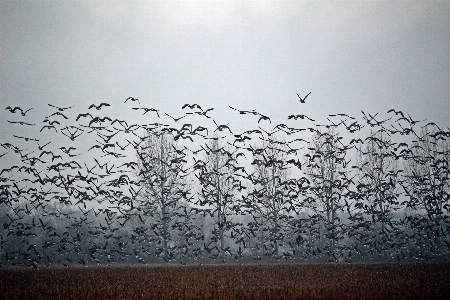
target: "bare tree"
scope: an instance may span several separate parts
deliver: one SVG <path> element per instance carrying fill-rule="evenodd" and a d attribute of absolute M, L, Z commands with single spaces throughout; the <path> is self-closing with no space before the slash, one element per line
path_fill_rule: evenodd
<path fill-rule="evenodd" d="M 352 225 L 358 229 L 357 234 L 360 240 L 370 247 L 369 251 L 378 256 L 389 255 L 393 252 L 391 248 L 390 242 L 394 240 L 396 235 L 397 229 L 394 221 L 394 217 L 399 208 L 398 198 L 400 194 L 398 190 L 398 174 L 402 171 L 398 169 L 398 157 L 395 152 L 395 145 L 388 134 L 383 131 L 371 132 L 361 147 L 357 148 L 358 154 L 358 161 L 355 167 L 358 169 L 356 177 L 358 181 L 356 186 L 359 196 L 358 201 L 354 204 L 356 209 L 360 209 L 365 217 Z M 366 255 L 363 245 L 359 245 L 359 251 Z"/>
<path fill-rule="evenodd" d="M 173 251 L 176 246 L 174 238 L 178 229 L 180 229 L 180 224 L 176 222 L 186 204 L 186 200 L 189 199 L 189 186 L 184 168 L 186 161 L 184 152 L 177 149 L 173 136 L 167 133 L 159 133 L 149 131 L 137 149 L 138 175 L 141 180 L 142 189 L 138 197 L 138 203 L 144 215 L 150 217 L 152 225 L 152 229 L 160 246 L 157 254 L 161 255 L 166 260 L 172 259 Z"/>
<path fill-rule="evenodd" d="M 340 137 L 330 128 L 326 133 L 316 132 L 310 143 L 310 153 L 306 154 L 307 159 L 305 172 L 311 183 L 310 188 L 313 200 L 311 207 L 322 220 L 322 225 L 320 228 L 320 237 L 322 241 L 318 251 L 326 251 L 329 260 L 336 260 L 338 242 L 342 237 L 342 232 L 339 231 L 340 220 L 338 216 L 343 210 L 343 204 L 341 200 L 345 185 L 342 184 L 348 181 L 345 174 L 347 161 L 345 160 L 346 148 L 340 145 Z"/>
<path fill-rule="evenodd" d="M 211 241 L 204 245 L 206 250 L 212 254 L 214 248 L 221 255 L 223 260 L 226 252 L 230 253 L 230 246 L 226 244 L 226 233 L 235 229 L 237 224 L 232 219 L 233 215 L 238 214 L 240 207 L 237 202 L 237 190 L 240 186 L 240 180 L 235 177 L 236 163 L 235 154 L 230 145 L 222 146 L 218 138 L 212 138 L 206 146 L 207 150 L 202 168 L 198 168 L 198 173 L 196 175 L 200 183 L 201 189 L 200 199 L 198 203 L 202 206 L 206 206 L 209 210 L 210 214 L 214 219 L 214 224 L 213 233 Z"/>
<path fill-rule="evenodd" d="M 449 195 L 450 187 L 449 173 L 450 165 L 450 143 L 448 139 L 448 132 L 432 130 L 430 132 L 426 126 L 422 131 L 418 140 L 413 142 L 407 157 L 405 178 L 402 185 L 408 198 L 405 202 L 407 207 L 411 213 L 407 216 L 408 222 L 413 230 L 421 252 L 420 255 L 426 258 L 430 258 L 442 252 L 443 242 L 448 245 L 448 230 L 450 199 Z"/>
<path fill-rule="evenodd" d="M 283 237 L 288 226 L 288 214 L 289 210 L 292 205 L 291 199 L 286 194 L 287 187 L 286 184 L 290 176 L 288 168 L 286 165 L 287 151 L 286 144 L 282 141 L 274 139 L 263 140 L 262 145 L 254 147 L 253 154 L 254 158 L 252 163 L 254 166 L 254 172 L 252 178 L 254 189 L 247 197 L 253 204 L 254 211 L 253 216 L 259 232 L 263 248 L 266 255 L 280 256 L 280 248 Z M 268 232 L 268 237 L 263 233 Z"/>

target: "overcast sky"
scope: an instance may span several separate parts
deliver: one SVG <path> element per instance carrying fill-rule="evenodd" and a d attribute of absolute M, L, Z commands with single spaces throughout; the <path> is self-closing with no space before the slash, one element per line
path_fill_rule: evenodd
<path fill-rule="evenodd" d="M 361 117 L 360 110 L 384 113 L 391 108 L 408 111 L 414 119 L 427 119 L 449 125 L 450 99 L 450 1 L 187 1 L 104 1 L 0 1 L 1 34 L 0 41 L 0 91 L 2 124 L 12 115 L 4 109 L 7 105 L 33 107 L 28 120 L 42 119 L 47 112 L 47 103 L 63 106 L 75 105 L 83 112 L 92 103 L 106 102 L 117 105 L 117 112 L 128 114 L 128 110 L 119 110 L 127 97 L 132 96 L 140 99 L 142 106 L 155 108 L 176 116 L 182 115 L 181 106 L 185 103 L 199 103 L 203 108 L 214 107 L 210 115 L 223 123 L 239 124 L 244 118 L 227 105 L 243 109 L 254 109 L 273 118 L 273 123 L 284 122 L 291 113 L 304 113 L 317 120 L 325 120 L 329 113 L 346 113 Z M 12 130 L 2 125 L 0 140 L 5 140 Z M 307 103 L 301 105 L 296 93 L 303 96 L 310 92 Z M 161 116 L 161 121 L 169 121 L 168 116 Z"/>

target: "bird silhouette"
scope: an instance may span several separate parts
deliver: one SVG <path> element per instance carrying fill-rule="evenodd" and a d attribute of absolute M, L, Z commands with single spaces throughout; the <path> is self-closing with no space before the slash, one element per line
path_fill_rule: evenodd
<path fill-rule="evenodd" d="M 287 117 L 289 118 L 287 119 L 292 119 L 297 120 L 298 118 L 302 119 L 306 119 L 305 118 L 310 120 L 311 121 L 316 121 L 312 119 L 305 115 L 291 115 Z"/>
<path fill-rule="evenodd" d="M 34 126 L 36 124 L 33 124 L 21 121 L 13 121 L 7 120 L 9 123 L 14 124 L 26 125 L 30 126 Z"/>
<path fill-rule="evenodd" d="M 130 100 L 131 101 L 133 102 L 136 101 L 140 104 L 140 103 L 139 99 L 131 97 L 129 97 L 123 102 L 125 103 Z"/>
<path fill-rule="evenodd" d="M 102 107 L 106 106 L 110 106 L 110 104 L 102 102 L 101 104 L 100 102 L 100 104 L 96 106 L 95 104 L 91 104 L 88 108 L 88 109 L 95 108 L 97 110 L 101 110 Z"/>
<path fill-rule="evenodd" d="M 74 107 L 75 106 L 66 107 L 62 108 L 64 107 L 60 107 L 50 104 L 47 105 L 54 108 L 55 108 L 59 111 L 61 111 L 61 112 Z"/>
<path fill-rule="evenodd" d="M 16 111 L 20 111 L 20 112 L 22 116 L 26 116 L 26 113 L 34 108 L 26 109 L 28 110 L 23 110 L 21 107 L 17 106 L 13 108 L 10 106 L 9 106 L 5 109 L 8 110 L 12 113 L 15 113 Z"/>
<path fill-rule="evenodd" d="M 159 110 L 152 108 L 145 108 L 139 107 L 141 108 L 131 108 L 134 110 L 144 110 L 143 116 L 144 115 L 148 112 L 151 111 L 157 112 L 156 113 L 159 118 L 160 117 L 159 112 Z"/>
<path fill-rule="evenodd" d="M 298 97 L 301 103 L 305 103 L 306 98 L 312 93 L 310 91 L 303 99 L 300 97 L 298 93 L 297 94 Z"/>
<path fill-rule="evenodd" d="M 181 116 L 183 117 L 175 118 L 170 115 L 166 113 L 165 114 L 171 118 L 176 122 L 177 122 L 182 119 L 186 117 L 188 115 Z"/>

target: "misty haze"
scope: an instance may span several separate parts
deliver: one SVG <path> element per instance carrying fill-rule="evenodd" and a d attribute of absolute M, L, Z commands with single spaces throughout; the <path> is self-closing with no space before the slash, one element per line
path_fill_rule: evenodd
<path fill-rule="evenodd" d="M 450 131 L 448 124 L 450 85 L 450 38 L 448 34 L 450 7 L 446 2 L 406 2 L 402 5 L 386 3 L 198 1 L 164 2 L 1 2 L 1 14 L 0 203 L 0 283 L 11 288 L 0 291 L 0 298 L 33 298 L 33 291 L 22 288 L 30 281 L 42 298 L 90 297 L 131 298 L 361 298 L 444 297 L 450 294 L 445 282 L 450 254 Z M 66 272 L 70 282 L 80 284 L 62 289 L 45 288 L 59 276 L 52 272 Z M 102 286 L 109 269 L 118 274 L 94 294 L 91 283 Z M 364 287 L 375 282 L 379 294 L 370 295 Z M 423 288 L 420 274 L 426 274 L 429 290 Z M 123 287 L 119 283 L 142 278 Z M 140 293 L 153 283 L 156 289 Z M 35 283 L 32 274 L 42 274 Z"/>

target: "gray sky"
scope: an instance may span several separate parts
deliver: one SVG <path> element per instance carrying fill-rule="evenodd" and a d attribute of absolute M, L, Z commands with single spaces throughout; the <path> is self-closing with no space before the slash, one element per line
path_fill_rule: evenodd
<path fill-rule="evenodd" d="M 317 120 L 325 120 L 329 113 L 345 113 L 361 117 L 360 110 L 385 114 L 390 107 L 408 111 L 414 119 L 427 119 L 448 124 L 450 108 L 450 2 L 446 1 L 163 1 L 105 2 L 73 1 L 0 1 L 1 34 L 0 41 L 0 90 L 2 126 L 0 140 L 6 140 L 17 127 L 8 127 L 4 118 L 13 119 L 13 115 L 4 110 L 7 105 L 36 108 L 26 117 L 28 121 L 40 122 L 50 110 L 47 103 L 63 106 L 75 105 L 79 112 L 85 112 L 91 103 L 107 102 L 116 105 L 115 112 L 133 119 L 132 110 L 123 110 L 123 101 L 129 96 L 139 98 L 143 107 L 152 107 L 176 116 L 184 114 L 180 107 L 185 103 L 199 103 L 203 108 L 215 107 L 210 116 L 222 123 L 231 122 L 230 127 L 240 126 L 249 119 L 228 108 L 228 104 L 241 109 L 254 109 L 272 118 L 272 125 L 287 121 L 287 115 L 304 113 Z M 303 96 L 312 91 L 305 104 L 301 105 L 295 93 Z M 171 121 L 167 116 L 161 116 L 161 122 Z M 149 122 L 159 121 L 152 117 Z M 252 127 L 258 126 L 256 119 Z"/>

